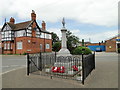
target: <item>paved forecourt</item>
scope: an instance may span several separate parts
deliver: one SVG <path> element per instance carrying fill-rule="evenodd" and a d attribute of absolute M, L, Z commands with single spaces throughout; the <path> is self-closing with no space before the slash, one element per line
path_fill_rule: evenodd
<path fill-rule="evenodd" d="M 112 54 L 104 53 L 105 54 L 100 53 L 99 56 L 97 52 L 96 55 L 96 68 L 88 77 L 85 81 L 85 85 L 82 85 L 80 82 L 76 81 L 58 78 L 56 78 L 50 79 L 50 77 L 37 75 L 33 74 L 30 74 L 30 76 L 27 76 L 26 73 L 26 68 L 24 68 L 16 70 L 6 73 L 2 75 L 2 84 L 3 88 L 117 88 L 118 86 L 118 54 L 110 55 Z"/>

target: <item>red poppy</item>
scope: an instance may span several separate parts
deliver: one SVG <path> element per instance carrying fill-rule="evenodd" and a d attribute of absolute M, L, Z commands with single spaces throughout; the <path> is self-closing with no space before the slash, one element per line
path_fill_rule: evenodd
<path fill-rule="evenodd" d="M 78 71 L 78 67 L 74 65 L 72 66 L 73 70 Z"/>
<path fill-rule="evenodd" d="M 64 73 L 65 71 L 65 70 L 64 66 L 62 66 L 60 67 L 58 72 L 60 73 Z"/>
<path fill-rule="evenodd" d="M 58 72 L 59 70 L 59 68 L 57 67 L 52 67 L 52 72 Z"/>

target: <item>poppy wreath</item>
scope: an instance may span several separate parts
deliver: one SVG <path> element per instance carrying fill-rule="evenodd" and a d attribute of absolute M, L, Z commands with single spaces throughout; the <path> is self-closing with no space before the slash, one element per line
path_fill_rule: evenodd
<path fill-rule="evenodd" d="M 52 67 L 52 72 L 58 72 L 59 68 L 57 67 Z"/>
<path fill-rule="evenodd" d="M 60 68 L 58 72 L 60 73 L 64 73 L 65 71 L 65 70 L 64 66 L 60 66 L 62 67 L 58 67 Z"/>
<path fill-rule="evenodd" d="M 72 67 L 74 71 L 78 71 L 78 67 L 75 65 L 72 66 Z"/>
<path fill-rule="evenodd" d="M 65 71 L 65 70 L 64 66 L 60 66 L 62 67 L 52 67 L 52 72 L 64 73 Z"/>

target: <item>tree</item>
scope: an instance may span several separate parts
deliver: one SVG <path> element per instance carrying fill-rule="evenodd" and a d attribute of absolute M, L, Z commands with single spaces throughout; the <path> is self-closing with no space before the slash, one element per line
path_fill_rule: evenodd
<path fill-rule="evenodd" d="M 61 43 L 59 42 L 55 42 L 53 45 L 53 51 L 54 51 L 58 52 L 61 48 Z"/>
<path fill-rule="evenodd" d="M 67 43 L 67 47 L 71 53 L 73 51 L 76 46 L 77 48 L 77 44 L 79 43 L 79 38 L 76 36 L 71 33 L 73 32 L 67 31 L 66 33 Z"/>
<path fill-rule="evenodd" d="M 52 31 L 52 46 L 55 42 L 59 42 L 59 38 L 56 33 L 53 33 Z"/>

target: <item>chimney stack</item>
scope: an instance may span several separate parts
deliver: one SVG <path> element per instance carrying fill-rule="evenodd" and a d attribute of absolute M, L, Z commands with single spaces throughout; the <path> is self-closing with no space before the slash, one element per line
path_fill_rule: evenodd
<path fill-rule="evenodd" d="M 15 19 L 11 17 L 10 19 L 10 23 L 14 24 L 15 23 Z"/>
<path fill-rule="evenodd" d="M 43 20 L 42 23 L 42 30 L 46 30 L 46 24 Z"/>
<path fill-rule="evenodd" d="M 36 20 L 36 15 L 34 10 L 32 10 L 31 16 L 31 20 Z"/>

